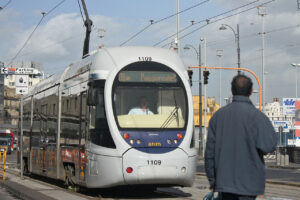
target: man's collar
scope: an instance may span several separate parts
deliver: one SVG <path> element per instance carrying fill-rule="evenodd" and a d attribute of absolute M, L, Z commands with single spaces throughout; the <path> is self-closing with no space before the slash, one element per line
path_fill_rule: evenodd
<path fill-rule="evenodd" d="M 233 98 L 233 102 L 236 101 L 243 102 L 247 102 L 252 104 L 252 103 L 249 97 L 245 96 L 238 95 L 234 95 Z"/>

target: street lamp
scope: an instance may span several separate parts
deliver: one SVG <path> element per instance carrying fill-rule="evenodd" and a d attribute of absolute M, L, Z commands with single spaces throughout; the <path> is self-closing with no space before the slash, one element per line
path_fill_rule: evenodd
<path fill-rule="evenodd" d="M 240 50 L 239 35 L 239 24 L 237 24 L 237 34 L 235 31 L 232 27 L 226 24 L 222 24 L 220 28 L 218 29 L 220 30 L 224 30 L 228 29 L 225 27 L 228 27 L 233 31 L 235 39 L 235 41 L 237 44 L 237 55 L 238 63 L 238 67 L 239 69 L 241 64 L 240 59 Z M 238 74 L 240 74 L 240 70 L 238 70 Z"/>
<path fill-rule="evenodd" d="M 298 75 L 297 77 L 298 71 L 298 67 L 300 67 L 300 62 L 299 64 L 293 63 L 291 65 L 296 68 L 296 101 L 298 97 L 298 90 L 297 92 L 298 82 Z"/>
<path fill-rule="evenodd" d="M 204 84 L 204 130 L 203 145 L 203 149 L 207 148 L 206 147 L 207 131 L 207 84 Z M 204 61 L 204 66 L 207 67 L 206 52 L 206 46 L 207 48 L 206 42 L 206 38 L 202 37 L 201 36 L 200 41 L 204 43 L 204 51 L 203 55 Z M 203 150 L 203 158 L 205 152 Z M 206 71 L 206 68 L 205 69 Z"/>
<path fill-rule="evenodd" d="M 220 107 L 222 106 L 222 102 L 221 87 L 221 74 L 222 70 L 219 70 L 219 99 Z M 223 50 L 216 50 L 216 54 L 219 58 L 219 67 L 223 67 L 221 65 L 221 58 L 223 54 Z"/>
<path fill-rule="evenodd" d="M 202 133 L 202 90 L 201 73 L 201 68 L 199 68 L 199 154 L 202 155 L 203 147 L 203 145 L 201 145 L 202 140 L 203 142 Z M 194 49 L 195 52 L 197 56 L 198 59 L 198 63 L 200 67 L 201 65 L 201 44 L 199 44 L 199 48 L 198 52 L 197 50 L 194 46 L 187 44 L 186 44 L 184 48 L 185 50 L 189 50 L 190 48 Z"/>

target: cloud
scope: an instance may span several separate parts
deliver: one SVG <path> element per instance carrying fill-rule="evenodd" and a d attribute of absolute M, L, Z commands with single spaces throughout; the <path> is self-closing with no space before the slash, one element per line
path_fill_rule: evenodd
<path fill-rule="evenodd" d="M 41 24 L 25 47 L 16 60 L 33 60 L 44 64 L 45 72 L 52 73 L 63 68 L 68 64 L 81 59 L 82 52 L 85 33 L 85 28 L 81 18 L 78 14 L 70 13 L 65 14 L 61 14 Z M 5 30 L 0 31 L 1 35 L 9 35 L 6 40 L 1 39 L 2 45 L 7 46 L 6 50 L 1 58 L 7 62 L 17 53 L 34 29 L 36 27 L 25 28 L 7 23 L 11 25 L 5 27 Z M 90 46 L 90 50 L 94 50 L 91 48 L 97 48 L 99 41 L 96 29 L 99 27 L 105 27 L 107 35 L 105 37 L 104 41 L 108 43 L 113 43 L 116 34 L 122 25 L 121 25 L 112 18 L 103 16 L 97 16 L 92 16 L 94 26 L 93 27 L 93 32 L 91 36 Z"/>

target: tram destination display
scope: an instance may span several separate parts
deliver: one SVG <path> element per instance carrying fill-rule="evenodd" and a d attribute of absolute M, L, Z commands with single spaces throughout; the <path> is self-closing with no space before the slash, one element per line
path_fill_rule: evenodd
<path fill-rule="evenodd" d="M 175 73 L 171 72 L 151 71 L 123 71 L 119 73 L 119 81 L 122 82 L 150 82 L 169 83 L 176 83 L 177 81 L 177 77 Z"/>

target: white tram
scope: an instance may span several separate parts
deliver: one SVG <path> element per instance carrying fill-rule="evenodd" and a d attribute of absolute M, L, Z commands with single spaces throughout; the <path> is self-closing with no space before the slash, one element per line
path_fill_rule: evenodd
<path fill-rule="evenodd" d="M 23 133 L 23 149 L 24 171 L 62 180 L 71 185 L 80 185 L 90 188 L 103 188 L 124 185 L 132 185 L 189 186 L 193 184 L 196 165 L 196 151 L 194 145 L 193 105 L 191 91 L 186 70 L 178 56 L 175 52 L 167 49 L 148 47 L 119 47 L 115 48 L 104 48 L 92 53 L 84 59 L 67 67 L 63 73 L 51 76 L 34 87 L 30 91 L 24 98 Z M 141 101 L 146 101 L 146 108 L 141 105 Z"/>

